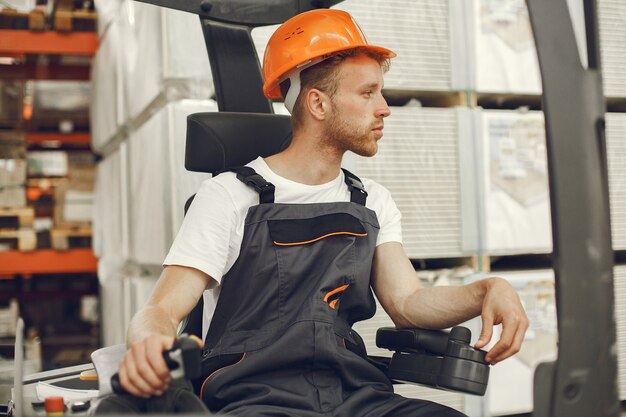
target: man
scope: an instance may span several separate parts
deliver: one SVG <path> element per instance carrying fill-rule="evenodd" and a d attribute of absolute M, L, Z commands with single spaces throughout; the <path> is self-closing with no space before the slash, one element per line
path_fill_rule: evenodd
<path fill-rule="evenodd" d="M 346 150 L 364 156 L 373 156 L 383 135 L 384 119 L 391 114 L 382 93 L 384 72 L 394 52 L 368 43 L 352 16 L 342 11 L 321 9 L 301 14 L 285 22 L 270 39 L 264 58 L 265 95 L 274 99 L 284 97 L 293 119 L 293 140 L 287 149 L 266 159 L 259 158 L 235 173 L 225 173 L 204 182 L 165 261 L 165 268 L 147 305 L 133 318 L 128 335 L 129 349 L 119 368 L 120 382 L 132 395 L 146 397 L 162 394 L 171 382 L 161 352 L 172 344 L 178 326 L 207 288 L 219 290 L 218 303 L 206 337 L 203 370 L 205 378 L 199 394 L 211 410 L 231 415 L 460 416 L 458 412 L 426 401 L 408 400 L 393 394 L 390 380 L 351 349 L 356 343 L 350 326 L 373 315 L 376 307 L 371 290 L 398 327 L 446 328 L 481 314 L 484 327 L 476 347 L 484 347 L 490 341 L 494 324 L 503 324 L 501 337 L 485 358 L 494 364 L 518 352 L 529 322 L 515 292 L 504 279 L 491 278 L 465 286 L 422 288 L 401 244 L 400 214 L 388 191 L 373 181 L 358 178 L 340 168 Z M 271 195 L 261 195 L 239 179 L 258 174 L 275 187 Z"/>

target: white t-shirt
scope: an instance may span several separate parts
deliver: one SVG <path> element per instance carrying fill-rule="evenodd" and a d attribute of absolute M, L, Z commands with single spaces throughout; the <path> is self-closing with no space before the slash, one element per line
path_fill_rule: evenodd
<path fill-rule="evenodd" d="M 250 207 L 259 204 L 259 195 L 255 190 L 244 184 L 231 172 L 226 172 L 203 182 L 192 203 L 170 250 L 163 264 L 193 267 L 207 274 L 220 284 L 223 277 L 238 258 L 243 237 L 245 218 Z M 280 176 L 273 172 L 260 156 L 247 165 L 275 186 L 275 202 L 296 204 L 350 201 L 350 193 L 344 181 L 343 171 L 333 180 L 327 183 L 318 185 L 308 185 L 295 182 Z M 361 178 L 368 195 L 365 206 L 376 213 L 380 227 L 376 245 L 391 241 L 402 242 L 401 223 L 401 214 L 387 189 L 374 181 Z M 204 318 L 210 318 L 219 294 L 219 286 L 210 295 L 205 292 Z M 204 334 L 208 325 L 205 319 Z"/>

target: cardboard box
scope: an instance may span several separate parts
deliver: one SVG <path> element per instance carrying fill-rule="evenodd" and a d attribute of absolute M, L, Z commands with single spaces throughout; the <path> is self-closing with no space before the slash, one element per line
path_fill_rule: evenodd
<path fill-rule="evenodd" d="M 66 152 L 62 151 L 31 151 L 27 153 L 28 169 L 28 177 L 39 177 L 43 176 L 50 177 L 65 177 L 68 173 L 68 156 Z"/>
<path fill-rule="evenodd" d="M 93 200 L 94 196 L 93 189 L 86 189 L 88 184 L 84 183 L 79 184 L 81 188 L 70 188 L 71 180 L 56 186 L 54 196 L 55 200 L 54 209 L 54 223 L 56 227 L 81 227 L 90 225 L 93 215 Z"/>
<path fill-rule="evenodd" d="M 0 207 L 22 207 L 26 205 L 26 193 L 25 189 L 26 177 L 26 160 L 22 159 L 0 159 Z"/>

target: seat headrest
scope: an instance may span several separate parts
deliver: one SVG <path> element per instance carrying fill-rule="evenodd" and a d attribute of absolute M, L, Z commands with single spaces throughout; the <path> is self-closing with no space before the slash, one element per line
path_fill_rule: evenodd
<path fill-rule="evenodd" d="M 284 115 L 253 113 L 208 112 L 191 114 L 187 119 L 187 129 L 185 159 L 185 167 L 188 171 L 217 173 L 229 167 L 242 166 L 255 159 L 259 156 L 266 157 L 279 152 L 287 147 L 291 141 L 292 133 L 291 117 Z"/>

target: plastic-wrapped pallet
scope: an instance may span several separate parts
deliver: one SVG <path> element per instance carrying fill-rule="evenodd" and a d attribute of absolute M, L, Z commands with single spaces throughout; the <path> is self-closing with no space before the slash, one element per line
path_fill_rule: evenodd
<path fill-rule="evenodd" d="M 611 222 L 613 245 L 614 250 L 622 250 L 626 249 L 626 114 L 622 113 L 607 113 L 606 118 L 606 124 L 607 128 L 606 132 L 610 200 L 611 206 Z"/>
<path fill-rule="evenodd" d="M 543 113 L 534 111 L 526 112 L 493 110 L 478 112 L 480 130 L 482 149 L 482 176 L 484 191 L 485 244 L 487 252 L 493 254 L 550 253 L 552 245 L 545 131 Z"/>
<path fill-rule="evenodd" d="M 626 97 L 626 3 L 621 0 L 598 0 L 598 13 L 602 60 L 603 78 L 605 96 L 610 97 Z"/>
<path fill-rule="evenodd" d="M 541 94 L 541 80 L 536 49 L 534 43 L 527 6 L 524 0 L 473 0 L 473 22 L 469 25 L 473 29 L 469 35 L 475 45 L 475 57 L 471 60 L 475 66 L 475 91 L 486 93 Z M 598 0 L 599 35 L 605 96 L 610 97 L 626 97 L 626 44 L 624 40 L 626 33 L 626 4 L 619 0 Z M 582 0 L 567 0 L 579 51 L 584 51 L 581 55 L 581 64 L 587 67 L 586 43 Z"/>
<path fill-rule="evenodd" d="M 476 70 L 475 89 L 480 92 L 488 92 L 540 94 L 541 90 L 541 82 L 536 49 L 534 45 L 533 37 L 527 8 L 524 0 L 501 1 L 495 0 L 473 0 L 473 6 L 474 10 L 473 35 L 475 39 L 475 56 L 473 60 Z"/>
<path fill-rule="evenodd" d="M 371 43 L 387 47 L 399 54 L 393 61 L 390 71 L 385 77 L 385 88 L 390 89 L 447 91 L 451 89 L 450 36 L 447 1 L 433 0 L 408 1 L 404 0 L 379 1 L 372 0 L 347 0 L 334 7 L 350 12 L 360 25 Z"/>
<path fill-rule="evenodd" d="M 131 250 L 131 259 L 139 264 L 160 265 L 164 259 L 183 218 L 183 208 L 186 200 L 198 190 L 200 183 L 211 175 L 185 171 L 184 160 L 187 117 L 191 113 L 217 111 L 217 104 L 210 100 L 182 100 L 168 104 L 138 129 L 131 134 L 129 141 L 129 179 L 130 183 L 129 202 L 129 215 Z"/>
<path fill-rule="evenodd" d="M 98 36 L 102 39 L 103 35 L 108 29 L 111 23 L 119 18 L 122 13 L 122 9 L 127 6 L 133 0 L 94 0 L 94 6 L 97 12 L 96 19 L 97 17 L 97 25 Z"/>
<path fill-rule="evenodd" d="M 139 117 L 144 111 L 155 112 L 168 102 L 186 98 L 193 99 L 209 99 L 213 93 L 213 85 L 207 50 L 199 19 L 197 15 L 133 1 L 135 35 L 139 46 L 135 59 L 134 69 L 130 85 L 129 94 L 130 115 L 132 119 Z"/>
<path fill-rule="evenodd" d="M 132 266 L 125 269 L 123 288 L 123 304 L 125 311 L 125 315 L 128 319 L 128 323 L 126 323 L 126 328 L 130 323 L 130 319 L 144 306 L 152 292 L 160 274 L 161 267 Z"/>
<path fill-rule="evenodd" d="M 417 1 L 395 0 L 382 2 L 373 0 L 347 0 L 333 7 L 350 12 L 361 27 L 371 43 L 389 48 L 397 53 L 398 57 L 393 59 L 390 71 L 385 75 L 385 89 L 393 89 L 423 91 L 451 91 L 451 61 L 448 9 L 448 1 L 424 0 Z M 276 26 L 256 28 L 253 32 L 253 37 L 261 62 L 263 57 L 265 46 Z"/>
<path fill-rule="evenodd" d="M 377 155 L 371 158 L 356 157 L 354 162 L 357 175 L 375 180 L 389 189 L 402 215 L 403 238 L 405 251 L 410 258 L 455 257 L 463 254 L 463 242 L 458 145 L 459 137 L 459 112 L 470 111 L 465 109 L 445 108 L 391 107 L 391 117 L 385 120 L 384 138 L 380 141 Z"/>
<path fill-rule="evenodd" d="M 126 176 L 126 153 L 127 147 L 125 143 L 119 149 L 108 156 L 98 163 L 97 168 L 94 196 L 93 235 L 92 241 L 94 252 L 99 258 L 117 258 L 128 259 L 128 251 L 127 210 L 125 208 L 127 204 L 127 188 L 125 180 Z"/>
<path fill-rule="evenodd" d="M 19 12 L 23 12 L 27 13 L 33 10 L 36 4 L 35 0 L 3 0 L 3 7 L 17 10 Z"/>
<path fill-rule="evenodd" d="M 101 311 L 102 341 L 103 346 L 108 346 L 125 343 L 128 320 L 124 307 L 123 301 L 124 297 L 124 284 L 123 280 L 125 263 L 123 259 L 114 257 L 104 258 L 100 257 L 98 264 L 99 291 Z"/>
<path fill-rule="evenodd" d="M 85 130 L 89 128 L 89 106 L 92 94 L 91 83 L 84 81 L 58 81 L 39 80 L 32 81 L 33 99 L 33 106 L 32 117 L 30 121 L 30 129 L 39 130 L 59 129 L 63 134 L 76 130 Z"/>
<path fill-rule="evenodd" d="M 619 392 L 619 400 L 626 400 L 626 265 L 617 265 L 614 269 L 615 312 L 617 335 L 618 374 Z"/>
<path fill-rule="evenodd" d="M 539 270 L 511 271 L 498 271 L 497 275 L 509 281 L 516 290 L 525 309 L 529 320 L 529 326 L 520 351 L 514 356 L 491 367 L 489 382 L 485 396 L 481 398 L 483 405 L 483 415 L 492 416 L 520 414 L 533 412 L 533 381 L 534 371 L 539 363 L 557 359 L 557 325 L 554 278 L 554 272 L 550 269 Z M 480 334 L 481 326 L 480 318 L 475 318 L 468 323 L 474 337 Z M 489 350 L 500 337 L 500 326 L 495 326 L 491 343 L 484 349 Z M 477 274 L 466 278 L 465 282 L 469 283 L 484 278 L 485 274 Z"/>
<path fill-rule="evenodd" d="M 106 24 L 106 31 L 100 39 L 99 46 L 93 61 L 91 76 L 93 92 L 91 99 L 90 114 L 92 141 L 92 146 L 95 151 L 101 151 L 116 135 L 121 134 L 123 127 L 130 121 L 129 96 L 140 93 L 130 82 L 138 48 L 131 11 L 133 2 L 129 0 L 123 0 L 114 2 L 101 2 L 107 5 L 114 5 L 118 7 L 110 9 L 103 6 L 108 13 L 103 12 L 107 18 L 102 24 Z M 99 21 L 101 12 L 98 8 Z"/>
<path fill-rule="evenodd" d="M 465 411 L 465 402 L 466 396 L 461 393 L 455 392 L 450 392 L 413 384 L 399 384 L 394 386 L 394 391 L 398 394 L 408 398 L 417 398 L 431 401 L 448 406 L 463 412 Z M 363 339 L 367 349 L 368 355 L 391 357 L 393 353 L 388 350 L 376 347 L 376 333 L 379 328 L 384 327 L 393 327 L 394 325 L 391 319 L 377 301 L 377 308 L 375 316 L 368 320 L 356 323 L 353 328 Z"/>

